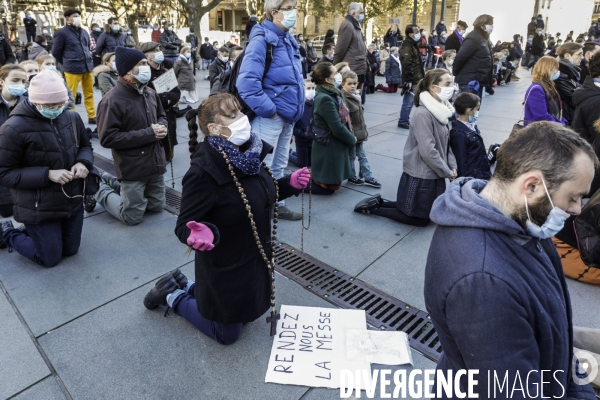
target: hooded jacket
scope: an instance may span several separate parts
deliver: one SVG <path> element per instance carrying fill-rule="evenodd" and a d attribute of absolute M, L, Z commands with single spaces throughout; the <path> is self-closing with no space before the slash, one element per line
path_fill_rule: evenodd
<path fill-rule="evenodd" d="M 571 128 L 578 132 L 584 138 L 593 145 L 596 154 L 600 156 L 600 141 L 596 140 L 598 134 L 593 125 L 600 116 L 600 87 L 596 86 L 592 76 L 587 76 L 582 87 L 576 90 L 573 94 L 572 98 L 575 109 L 573 115 L 573 119 L 571 123 Z"/>
<path fill-rule="evenodd" d="M 292 124 L 302 117 L 305 98 L 302 71 L 302 62 L 297 42 L 289 33 L 279 29 L 270 19 L 254 26 L 240 67 L 236 84 L 239 94 L 246 104 L 259 116 L 263 118 L 272 118 L 276 113 L 286 122 Z M 269 70 L 264 75 L 267 53 L 267 42 L 273 46 L 273 58 Z"/>
<path fill-rule="evenodd" d="M 85 133 L 85 127 L 79 115 L 75 114 L 76 130 L 72 125 L 70 111 L 65 111 L 53 120 L 43 117 L 29 101 L 21 101 L 13 110 L 9 119 L 0 128 L 0 185 L 11 189 L 15 221 L 27 224 L 36 224 L 71 217 L 81 210 L 82 204 L 81 198 L 68 198 L 73 196 L 82 195 L 84 188 L 83 179 L 76 179 L 63 185 L 53 182 L 48 178 L 50 170 L 71 169 L 75 163 L 81 162 L 90 170 L 93 165 L 93 151 L 88 137 Z"/>
<path fill-rule="evenodd" d="M 99 87 L 103 97 L 110 90 L 115 87 L 118 79 L 118 73 L 111 68 L 106 65 L 100 65 L 95 67 L 93 71 L 93 75 L 97 77 Z"/>
<path fill-rule="evenodd" d="M 563 104 L 563 115 L 569 123 L 572 121 L 575 107 L 572 98 L 574 91 L 582 85 L 579 84 L 580 76 L 580 69 L 578 66 L 574 65 L 567 60 L 560 60 L 559 65 L 560 77 L 554 82 Z"/>
<path fill-rule="evenodd" d="M 504 390 L 511 390 L 515 381 L 517 389 L 522 385 L 525 391 L 516 390 L 514 398 L 531 398 L 541 390 L 544 397 L 593 400 L 595 396 L 590 385 L 578 385 L 573 382 L 571 373 L 573 354 L 573 332 L 571 302 L 560 259 L 551 239 L 542 240 L 529 236 L 517 222 L 505 216 L 479 194 L 488 182 L 467 178 L 460 178 L 451 183 L 447 191 L 435 201 L 430 216 L 432 221 L 438 224 L 430 245 L 425 274 L 425 303 L 443 349 L 436 369 L 440 371 L 467 369 L 479 369 L 474 392 L 481 398 L 488 398 L 488 371 L 495 370 L 501 382 L 506 373 L 509 381 Z M 466 391 L 467 378 L 463 375 L 460 386 Z M 503 392 L 495 397 L 510 398 L 507 393 Z"/>
<path fill-rule="evenodd" d="M 48 51 L 43 47 L 39 45 L 35 46 L 35 44 L 30 51 L 28 53 L 28 60 L 37 61 L 38 58 L 43 55 L 47 55 Z"/>

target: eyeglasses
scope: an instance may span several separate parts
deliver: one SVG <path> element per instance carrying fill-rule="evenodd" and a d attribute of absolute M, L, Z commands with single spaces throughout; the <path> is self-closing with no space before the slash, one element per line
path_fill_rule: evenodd
<path fill-rule="evenodd" d="M 297 7 L 294 7 L 290 6 L 290 7 L 283 9 L 278 9 L 275 11 L 289 12 L 287 11 L 297 10 Z"/>
<path fill-rule="evenodd" d="M 61 107 L 66 105 L 68 103 L 66 102 L 61 102 L 63 103 L 51 104 L 45 104 L 41 106 L 44 107 L 48 109 L 55 110 Z"/>

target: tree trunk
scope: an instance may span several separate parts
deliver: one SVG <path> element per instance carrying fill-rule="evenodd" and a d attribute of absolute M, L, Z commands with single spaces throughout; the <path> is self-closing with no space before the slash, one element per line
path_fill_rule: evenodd
<path fill-rule="evenodd" d="M 211 0 L 204 6 L 202 6 L 202 0 L 179 0 L 179 2 L 184 8 L 188 15 L 189 23 L 190 27 L 193 27 L 198 38 L 200 43 L 202 42 L 201 38 L 202 34 L 200 27 L 200 23 L 202 16 L 211 10 L 224 0 Z"/>

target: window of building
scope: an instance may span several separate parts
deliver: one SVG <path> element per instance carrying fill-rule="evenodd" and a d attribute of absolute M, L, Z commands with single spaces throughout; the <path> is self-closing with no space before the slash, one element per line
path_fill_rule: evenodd
<path fill-rule="evenodd" d="M 595 3 L 594 10 L 594 14 L 600 13 L 600 1 L 596 1 Z"/>

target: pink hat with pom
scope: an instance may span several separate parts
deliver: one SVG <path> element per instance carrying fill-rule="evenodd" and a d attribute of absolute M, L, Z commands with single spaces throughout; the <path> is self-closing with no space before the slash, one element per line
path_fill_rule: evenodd
<path fill-rule="evenodd" d="M 55 104 L 68 101 L 68 94 L 64 79 L 57 72 L 49 70 L 44 70 L 35 76 L 31 81 L 28 89 L 29 99 L 31 103 L 38 104 Z"/>

